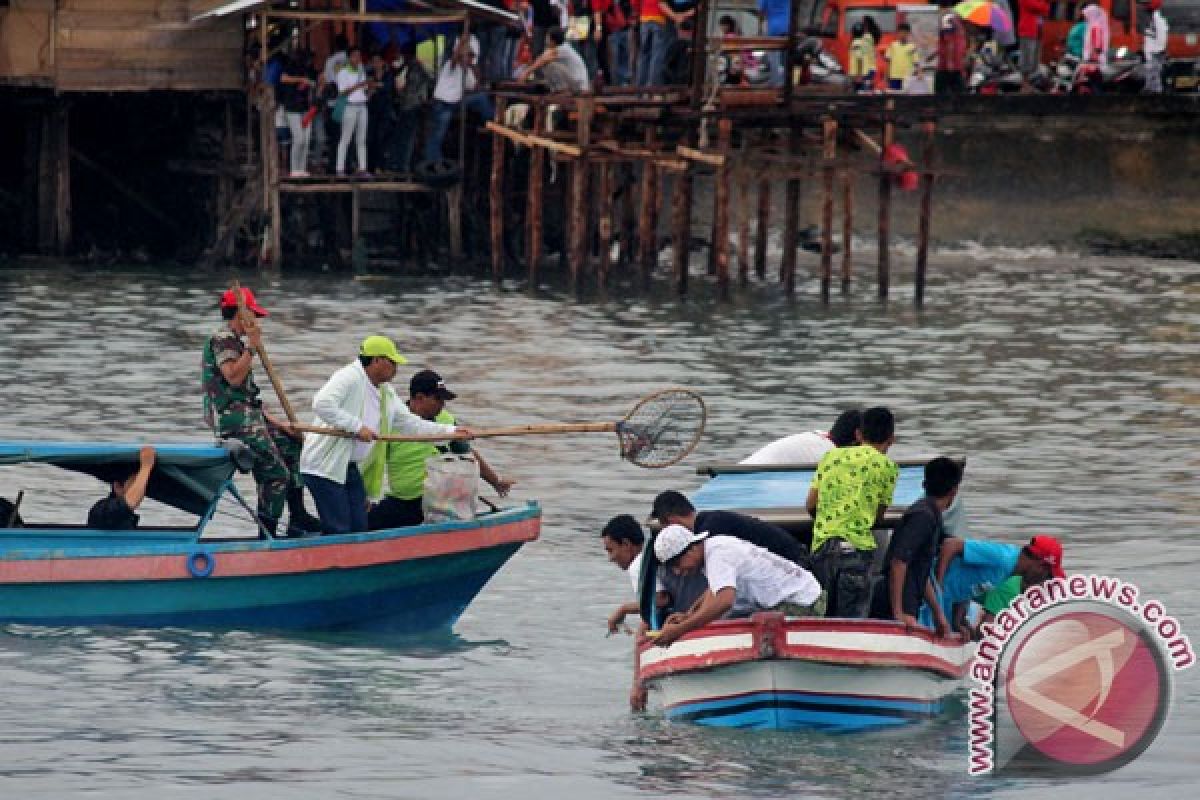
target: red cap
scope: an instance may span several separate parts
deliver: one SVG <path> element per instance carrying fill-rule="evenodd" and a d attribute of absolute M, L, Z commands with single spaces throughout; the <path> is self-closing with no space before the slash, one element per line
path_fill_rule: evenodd
<path fill-rule="evenodd" d="M 1065 578 L 1065 572 L 1062 566 L 1063 549 L 1061 544 L 1057 538 L 1047 535 L 1037 535 L 1032 538 L 1027 548 L 1031 556 L 1051 566 L 1053 577 L 1058 578 Z"/>
<path fill-rule="evenodd" d="M 246 308 L 253 312 L 256 316 L 261 317 L 267 316 L 268 312 L 258 304 L 252 291 L 246 287 L 241 287 L 240 289 Z M 238 300 L 234 290 L 230 289 L 225 291 L 221 296 L 220 305 L 221 309 L 228 308 L 233 308 L 238 306 Z"/>

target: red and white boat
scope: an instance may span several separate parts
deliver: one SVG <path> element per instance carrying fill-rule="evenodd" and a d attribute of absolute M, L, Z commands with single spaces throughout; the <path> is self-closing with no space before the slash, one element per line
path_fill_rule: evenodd
<path fill-rule="evenodd" d="M 850 731 L 901 725 L 941 714 L 945 700 L 961 686 L 975 651 L 974 645 L 957 636 L 943 639 L 924 629 L 907 629 L 902 624 L 888 621 L 808 618 L 787 618 L 776 612 L 763 612 L 748 618 L 715 622 L 688 634 L 665 649 L 646 636 L 637 642 L 637 677 L 646 688 L 659 691 L 667 718 L 714 726 L 777 729 L 813 728 L 836 731 Z"/>

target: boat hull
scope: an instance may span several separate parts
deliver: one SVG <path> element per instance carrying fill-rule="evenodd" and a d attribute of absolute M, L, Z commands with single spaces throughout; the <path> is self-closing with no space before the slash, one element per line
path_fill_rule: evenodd
<path fill-rule="evenodd" d="M 648 688 L 658 690 L 667 719 L 711 726 L 784 730 L 805 729 L 846 732 L 902 726 L 942 714 L 947 698 L 959 689 L 973 649 L 958 639 L 944 640 L 891 623 L 860 620 L 790 619 L 768 612 L 752 618 L 709 625 L 667 648 L 657 648 L 649 640 L 639 646 L 639 678 Z"/>
<path fill-rule="evenodd" d="M 287 629 L 360 629 L 415 633 L 450 628 L 487 582 L 524 543 L 537 538 L 541 511 L 532 506 L 471 521 L 334 537 L 258 542 L 128 544 L 106 549 L 89 544 L 76 550 L 13 546 L 11 539 L 0 561 L 0 622 L 52 625 L 104 625 Z"/>

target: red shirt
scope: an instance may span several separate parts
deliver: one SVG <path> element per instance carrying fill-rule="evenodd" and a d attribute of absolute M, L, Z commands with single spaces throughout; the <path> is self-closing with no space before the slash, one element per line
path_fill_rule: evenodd
<path fill-rule="evenodd" d="M 1042 20 L 1050 11 L 1049 3 L 1045 0 L 1018 0 L 1018 18 L 1016 28 L 1017 37 L 1024 39 L 1035 39 L 1039 37 Z"/>
<path fill-rule="evenodd" d="M 936 69 L 939 71 L 962 72 L 965 66 L 966 46 L 966 38 L 965 29 L 956 15 L 952 30 L 940 30 L 938 36 Z"/>
<path fill-rule="evenodd" d="M 618 0 L 592 0 L 591 5 L 592 12 L 601 14 L 603 27 L 606 33 L 620 32 L 628 27 L 629 22 Z"/>
<path fill-rule="evenodd" d="M 634 9 L 641 21 L 652 21 L 665 22 L 665 17 L 661 10 L 659 0 L 633 0 Z"/>

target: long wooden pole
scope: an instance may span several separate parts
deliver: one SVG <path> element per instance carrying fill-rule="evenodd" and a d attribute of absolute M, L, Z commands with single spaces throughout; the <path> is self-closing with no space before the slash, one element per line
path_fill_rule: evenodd
<path fill-rule="evenodd" d="M 587 152 L 590 144 L 593 104 L 592 98 L 580 98 L 578 105 L 577 139 L 582 155 L 571 167 L 572 172 L 568 213 L 570 220 L 568 252 L 568 262 L 572 290 L 577 291 L 580 287 L 580 272 L 584 268 L 587 254 L 589 223 L 586 207 L 589 166 Z"/>
<path fill-rule="evenodd" d="M 298 420 L 285 392 L 284 388 L 274 369 L 265 347 L 260 338 L 258 355 L 289 422 L 295 428 L 298 424 Z M 239 283 L 236 279 L 232 285 L 232 290 L 238 302 L 238 313 L 244 327 L 248 330 L 254 330 L 258 328 L 257 320 L 251 312 L 246 307 L 243 293 Z"/>
<path fill-rule="evenodd" d="M 714 255 L 719 295 L 723 298 L 728 297 L 730 288 L 729 263 L 729 217 L 730 173 L 729 158 L 732 140 L 732 119 L 721 119 L 718 123 L 718 149 L 724 157 L 722 164 L 717 170 L 714 197 L 714 217 L 712 235 L 712 251 Z"/>
<path fill-rule="evenodd" d="M 854 181 L 852 171 L 847 169 L 842 172 L 843 192 L 843 216 L 841 278 L 841 285 L 842 293 L 846 294 L 849 290 L 852 276 L 853 226 L 854 200 Z"/>
<path fill-rule="evenodd" d="M 617 423 L 572 423 L 517 426 L 478 430 L 472 430 L 468 433 L 420 435 L 405 435 L 387 434 L 377 436 L 375 440 L 389 442 L 431 442 L 531 435 L 550 435 L 580 433 L 609 433 L 617 431 Z M 337 438 L 357 438 L 355 433 L 334 428 L 298 425 L 294 427 L 296 431 L 330 436 Z"/>
<path fill-rule="evenodd" d="M 692 202 L 693 178 L 689 168 L 676 173 L 674 193 L 672 200 L 673 257 L 674 275 L 678 294 L 683 295 L 687 293 L 689 266 L 691 223 L 690 215 Z"/>
<path fill-rule="evenodd" d="M 747 171 L 744 167 L 737 172 L 738 201 L 735 205 L 736 222 L 738 246 L 738 277 L 739 285 L 745 287 L 748 283 L 750 256 L 749 210 L 748 206 L 750 201 L 751 187 L 750 179 Z"/>
<path fill-rule="evenodd" d="M 657 235 L 658 222 L 657 169 L 652 158 L 644 158 L 642 162 L 640 189 L 640 206 L 638 240 L 639 252 L 639 263 L 643 286 L 648 286 L 652 272 L 657 261 L 658 248 Z M 648 126 L 645 132 L 645 144 L 648 152 L 655 152 L 657 132 L 653 126 Z"/>
<path fill-rule="evenodd" d="M 758 194 L 757 217 L 755 235 L 755 272 L 758 280 L 765 280 L 769 237 L 769 227 L 771 192 L 771 186 L 769 178 L 763 177 L 758 181 Z"/>
<path fill-rule="evenodd" d="M 489 209 L 492 273 L 493 280 L 498 282 L 502 279 L 504 270 L 503 223 L 504 200 L 503 195 L 505 148 L 505 140 L 503 136 L 493 135 L 490 186 L 490 205 Z M 506 102 L 505 98 L 496 98 L 496 124 L 503 124 Z"/>
<path fill-rule="evenodd" d="M 820 290 L 821 302 L 828 304 L 830 297 L 832 264 L 835 167 L 837 142 L 837 122 L 832 116 L 826 116 L 822 122 L 824 146 L 822 221 L 821 226 L 822 246 L 820 264 Z"/>
<path fill-rule="evenodd" d="M 542 223 L 542 214 L 544 199 L 544 171 L 546 155 L 540 147 L 531 145 L 527 205 L 527 231 L 526 252 L 529 286 L 533 289 L 537 284 L 537 275 L 542 253 L 543 236 Z M 533 113 L 533 125 L 535 131 L 540 131 L 544 116 L 543 105 L 538 103 Z"/>
<path fill-rule="evenodd" d="M 800 207 L 800 181 L 794 175 L 788 178 L 786 186 L 785 211 L 780 278 L 785 294 L 790 297 L 794 295 L 797 240 L 798 236 L 798 219 Z M 794 155 L 799 154 L 800 144 L 799 129 L 793 129 L 790 133 L 790 152 Z"/>
<path fill-rule="evenodd" d="M 921 191 L 914 292 L 914 302 L 918 308 L 922 307 L 925 290 L 928 246 L 931 225 L 932 195 L 934 176 L 932 172 L 935 153 L 935 121 L 927 120 L 922 125 L 924 150 L 922 158 L 924 170 L 921 176 Z"/>
<path fill-rule="evenodd" d="M 892 177 L 885 161 L 887 150 L 893 142 L 894 134 L 894 125 L 892 119 L 892 113 L 894 109 L 894 100 L 889 99 L 885 106 L 879 167 L 878 232 L 878 295 L 880 299 L 886 299 L 889 293 L 890 275 L 889 251 L 890 247 L 890 217 L 891 185 Z"/>

